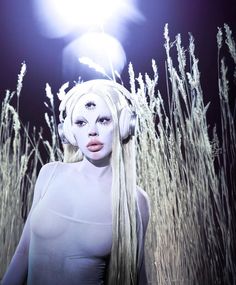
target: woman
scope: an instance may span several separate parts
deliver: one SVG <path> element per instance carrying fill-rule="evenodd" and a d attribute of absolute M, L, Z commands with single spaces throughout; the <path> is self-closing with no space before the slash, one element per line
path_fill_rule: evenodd
<path fill-rule="evenodd" d="M 108 284 L 126 285 L 147 283 L 144 262 L 144 239 L 149 217 L 148 199 L 146 193 L 136 186 L 135 171 L 134 142 L 133 138 L 135 121 L 134 103 L 129 92 L 120 84 L 107 80 L 92 80 L 75 86 L 65 95 L 60 105 L 60 120 L 59 131 L 65 150 L 65 157 L 64 162 L 49 163 L 42 167 L 36 183 L 32 207 L 28 217 L 18 246 L 1 285 L 23 284 L 27 276 L 27 285 Z M 67 115 L 63 119 L 64 111 Z"/>

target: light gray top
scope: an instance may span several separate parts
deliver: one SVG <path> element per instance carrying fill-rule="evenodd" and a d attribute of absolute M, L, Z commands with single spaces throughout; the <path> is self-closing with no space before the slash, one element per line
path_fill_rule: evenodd
<path fill-rule="evenodd" d="M 84 285 L 91 284 L 105 284 L 105 276 L 112 244 L 111 186 L 111 175 L 107 175 L 111 168 L 105 168 L 95 177 L 84 171 L 80 171 L 79 164 L 69 164 L 57 162 L 47 164 L 42 168 L 38 177 L 35 189 L 33 204 L 25 225 L 22 235 L 14 256 L 6 273 L 3 280 L 3 285 L 22 284 L 27 275 L 27 285 L 67 285 L 80 284 Z M 145 232 L 148 219 L 148 203 L 146 195 L 142 190 L 138 190 L 138 199 L 140 206 L 144 229 Z M 145 276 L 141 276 L 140 280 L 139 284 L 145 284 Z M 141 253 L 143 256 L 143 244 Z M 143 270 L 143 275 L 145 275 L 144 267 Z"/>

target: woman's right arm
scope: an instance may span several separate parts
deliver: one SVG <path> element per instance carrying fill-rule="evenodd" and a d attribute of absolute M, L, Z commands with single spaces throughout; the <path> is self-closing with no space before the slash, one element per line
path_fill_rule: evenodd
<path fill-rule="evenodd" d="M 33 203 L 25 224 L 21 237 L 15 252 L 11 261 L 3 278 L 1 285 L 23 285 L 27 277 L 28 265 L 28 256 L 30 237 L 30 219 L 31 213 L 34 208 L 37 204 L 40 199 L 42 190 L 45 186 L 45 182 L 47 181 L 47 176 L 49 175 L 48 168 L 50 168 L 53 163 L 49 163 L 42 167 L 39 174 L 35 185 Z"/>

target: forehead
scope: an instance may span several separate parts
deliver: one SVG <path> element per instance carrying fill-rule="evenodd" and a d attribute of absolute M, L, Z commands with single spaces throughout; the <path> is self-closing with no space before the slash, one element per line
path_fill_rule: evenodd
<path fill-rule="evenodd" d="M 73 115 L 75 114 L 77 115 L 83 113 L 89 113 L 87 114 L 94 112 L 94 111 L 99 112 L 109 113 L 110 115 L 110 111 L 106 102 L 102 97 L 94 93 L 90 93 L 82 95 L 76 103 L 73 113 Z"/>

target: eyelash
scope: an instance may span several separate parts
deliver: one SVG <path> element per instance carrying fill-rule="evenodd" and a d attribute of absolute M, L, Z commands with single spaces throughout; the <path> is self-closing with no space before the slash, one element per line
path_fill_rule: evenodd
<path fill-rule="evenodd" d="M 85 126 L 86 122 L 82 120 L 79 120 L 74 123 L 79 127 L 81 127 Z"/>
<path fill-rule="evenodd" d="M 107 117 L 103 117 L 99 118 L 98 122 L 103 125 L 107 125 L 111 122 L 111 118 Z"/>
<path fill-rule="evenodd" d="M 107 125 L 110 124 L 111 120 L 111 118 L 109 117 L 102 117 L 98 119 L 98 122 L 103 125 Z M 75 123 L 78 127 L 82 127 L 86 125 L 86 121 L 80 120 L 76 121 Z"/>

